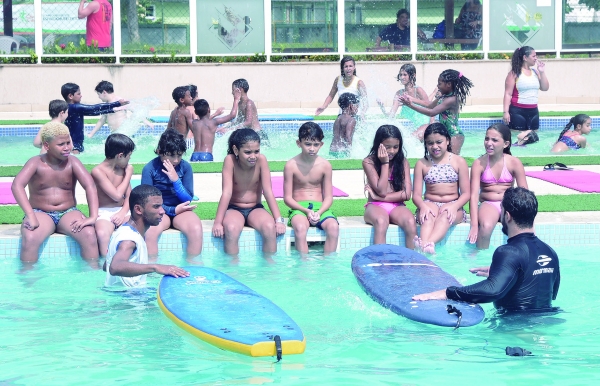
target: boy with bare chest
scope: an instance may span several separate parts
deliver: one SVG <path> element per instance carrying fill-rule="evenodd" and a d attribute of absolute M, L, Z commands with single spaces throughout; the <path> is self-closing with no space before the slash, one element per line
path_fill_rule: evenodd
<path fill-rule="evenodd" d="M 186 86 L 180 86 L 173 89 L 172 96 L 178 107 L 173 110 L 170 115 L 169 121 L 167 125 L 167 129 L 171 128 L 179 132 L 186 138 L 189 132 L 192 128 L 192 113 L 186 108 L 193 105 L 193 99 L 191 96 L 190 89 Z"/>
<path fill-rule="evenodd" d="M 40 245 L 54 232 L 72 236 L 81 247 L 81 256 L 87 260 L 98 259 L 98 248 L 94 226 L 98 213 L 98 200 L 96 188 L 92 178 L 79 160 L 69 154 L 73 148 L 68 127 L 60 124 L 44 128 L 41 133 L 42 145 L 46 150 L 46 154 L 32 157 L 14 179 L 12 186 L 12 193 L 25 214 L 21 228 L 21 260 L 25 263 L 37 263 Z M 76 208 L 75 189 L 78 181 L 85 190 L 90 216 L 86 217 Z M 26 185 L 29 190 L 29 200 L 25 189 Z"/>

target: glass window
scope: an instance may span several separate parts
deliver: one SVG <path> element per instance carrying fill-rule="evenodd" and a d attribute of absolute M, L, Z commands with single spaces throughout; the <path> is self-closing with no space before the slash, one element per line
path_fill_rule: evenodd
<path fill-rule="evenodd" d="M 29 50 L 33 50 L 35 45 L 34 42 L 34 9 L 33 0 L 12 0 L 12 7 L 4 7 L 4 1 L 1 13 L 0 11 L 0 55 L 17 54 L 27 54 Z"/>
<path fill-rule="evenodd" d="M 106 0 L 94 0 L 86 3 L 81 16 L 78 11 L 80 2 L 76 0 L 66 0 L 62 1 L 42 0 L 42 25 L 44 54 L 62 54 L 111 53 L 113 45 L 112 26 L 112 21 L 113 12 L 111 3 Z"/>
<path fill-rule="evenodd" d="M 482 22 L 483 6 L 480 0 L 429 0 L 427 1 L 419 1 L 417 11 L 419 35 L 426 39 L 420 39 L 418 49 L 442 51 L 447 50 L 482 50 Z"/>
<path fill-rule="evenodd" d="M 265 52 L 264 21 L 264 0 L 229 0 L 225 2 L 220 0 L 197 0 L 198 49 L 198 54 L 227 54 L 231 53 L 250 54 L 261 53 Z"/>
<path fill-rule="evenodd" d="M 600 48 L 600 2 L 596 1 L 582 0 L 563 0 L 564 19 L 563 20 L 563 48 L 568 49 Z"/>
<path fill-rule="evenodd" d="M 317 53 L 337 51 L 337 0 L 295 0 L 291 1 L 281 0 L 272 0 L 272 18 L 271 22 L 272 32 L 272 47 L 273 53 Z"/>
<path fill-rule="evenodd" d="M 189 54 L 189 37 L 190 13 L 188 0 L 121 0 L 122 54 Z"/>
<path fill-rule="evenodd" d="M 513 51 L 520 46 L 531 46 L 538 50 L 555 50 L 555 2 L 548 0 L 511 0 L 513 1 L 490 2 L 490 15 L 497 15 L 497 17 L 490 17 L 490 50 L 499 51 Z"/>
<path fill-rule="evenodd" d="M 409 1 L 357 0 L 345 0 L 345 40 L 346 44 L 345 51 L 350 52 L 381 51 L 406 51 L 410 50 L 409 7 Z"/>

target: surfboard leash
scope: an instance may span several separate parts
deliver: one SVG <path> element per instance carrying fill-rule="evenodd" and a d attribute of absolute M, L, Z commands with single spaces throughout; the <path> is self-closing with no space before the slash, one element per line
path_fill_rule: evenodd
<path fill-rule="evenodd" d="M 281 340 L 279 335 L 275 335 L 273 338 L 275 343 L 277 356 L 277 362 L 274 363 L 278 363 L 281 361 L 282 357 L 282 349 Z"/>
<path fill-rule="evenodd" d="M 447 306 L 447 310 L 448 314 L 456 314 L 457 318 L 457 323 L 454 329 L 454 330 L 459 329 L 462 318 L 462 312 L 455 307 L 449 304 Z"/>

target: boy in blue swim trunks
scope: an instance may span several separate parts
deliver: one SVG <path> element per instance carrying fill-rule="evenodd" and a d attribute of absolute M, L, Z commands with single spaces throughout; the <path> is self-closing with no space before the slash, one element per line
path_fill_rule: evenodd
<path fill-rule="evenodd" d="M 332 158 L 349 158 L 352 146 L 352 141 L 356 123 L 356 116 L 359 106 L 359 99 L 356 95 L 349 93 L 344 93 L 338 98 L 338 103 L 343 112 L 335 120 L 333 128 L 333 137 L 329 153 Z"/>
<path fill-rule="evenodd" d="M 302 253 L 308 253 L 308 246 L 306 237 L 309 226 L 315 226 L 325 231 L 326 239 L 324 250 L 325 254 L 336 252 L 339 234 L 339 227 L 336 217 L 330 210 L 333 200 L 332 169 L 331 164 L 326 160 L 318 155 L 318 151 L 323 145 L 323 132 L 319 125 L 313 122 L 307 122 L 299 128 L 299 138 L 296 142 L 301 149 L 301 153 L 287 162 L 284 169 L 284 202 L 290 208 L 288 225 L 294 229 L 296 249 Z"/>
<path fill-rule="evenodd" d="M 192 126 L 192 130 L 195 142 L 194 151 L 189 162 L 209 162 L 214 160 L 212 154 L 216 131 L 218 126 L 230 121 L 236 117 L 238 112 L 238 106 L 241 94 L 239 89 L 234 89 L 232 93 L 234 98 L 232 109 L 228 115 L 220 117 L 211 117 L 209 104 L 206 100 L 200 99 L 194 102 L 194 109 L 199 118 L 193 121 Z"/>
<path fill-rule="evenodd" d="M 40 246 L 49 236 L 56 232 L 73 237 L 81 247 L 81 256 L 87 260 L 98 260 L 98 248 L 94 224 L 98 214 L 98 199 L 97 192 L 93 179 L 78 159 L 69 155 L 73 147 L 68 127 L 57 122 L 54 126 L 45 126 L 41 132 L 42 143 L 47 153 L 32 157 L 14 179 L 12 186 L 12 192 L 17 202 L 25 214 L 21 228 L 21 262 L 31 264 L 37 262 Z M 75 187 L 78 181 L 85 190 L 90 216 L 86 217 L 76 208 Z M 29 200 L 25 189 L 26 185 L 29 191 Z"/>
<path fill-rule="evenodd" d="M 72 154 L 78 154 L 84 151 L 84 116 L 96 116 L 114 112 L 113 109 L 122 105 L 128 104 L 128 101 L 121 99 L 115 102 L 92 105 L 80 104 L 82 96 L 79 85 L 72 83 L 66 83 L 61 88 L 61 94 L 65 100 L 69 105 L 67 118 L 64 122 L 69 129 L 72 141 Z"/>

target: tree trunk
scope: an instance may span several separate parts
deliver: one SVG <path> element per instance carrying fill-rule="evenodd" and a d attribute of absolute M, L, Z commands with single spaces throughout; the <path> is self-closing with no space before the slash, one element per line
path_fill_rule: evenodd
<path fill-rule="evenodd" d="M 140 43 L 139 28 L 137 8 L 137 0 L 126 0 L 127 4 L 127 24 L 129 37 L 131 43 Z"/>

